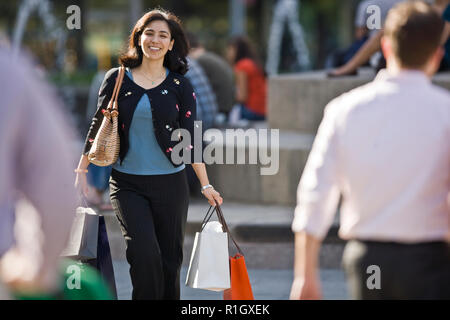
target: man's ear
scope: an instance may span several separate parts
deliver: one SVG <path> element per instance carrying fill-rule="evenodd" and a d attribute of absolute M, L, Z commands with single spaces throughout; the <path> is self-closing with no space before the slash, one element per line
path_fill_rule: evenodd
<path fill-rule="evenodd" d="M 383 36 L 380 41 L 381 47 L 381 49 L 386 60 L 391 56 L 392 52 L 392 46 L 390 41 L 387 37 Z"/>
<path fill-rule="evenodd" d="M 445 54 L 445 51 L 443 47 L 441 46 L 439 46 L 433 55 L 433 58 L 436 62 L 436 64 L 440 65 L 441 61 Z"/>
<path fill-rule="evenodd" d="M 437 72 L 440 66 L 442 59 L 445 55 L 445 51 L 443 47 L 441 46 L 440 45 L 428 60 L 427 65 L 427 74 L 432 75 Z"/>

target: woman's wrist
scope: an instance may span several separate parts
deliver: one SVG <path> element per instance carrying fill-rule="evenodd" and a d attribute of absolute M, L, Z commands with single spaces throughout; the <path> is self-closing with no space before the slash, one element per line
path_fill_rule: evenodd
<path fill-rule="evenodd" d="M 213 190 L 214 188 L 211 184 L 207 184 L 201 187 L 201 191 L 202 195 L 203 193 L 206 189 L 212 188 Z"/>
<path fill-rule="evenodd" d="M 88 170 L 86 169 L 82 169 L 78 168 L 73 171 L 78 174 L 84 173 L 84 174 L 88 173 Z"/>

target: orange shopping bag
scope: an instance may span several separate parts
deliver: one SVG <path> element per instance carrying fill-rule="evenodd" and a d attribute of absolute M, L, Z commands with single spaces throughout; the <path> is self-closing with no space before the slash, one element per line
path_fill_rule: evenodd
<path fill-rule="evenodd" d="M 225 290 L 223 296 L 224 300 L 254 300 L 251 286 L 248 274 L 244 256 L 240 248 L 232 236 L 230 231 L 227 225 L 224 217 L 220 207 L 216 201 L 216 207 L 215 207 L 219 220 L 223 227 L 224 231 L 228 233 L 229 236 L 232 240 L 237 249 L 238 253 L 233 257 L 229 257 L 230 275 L 230 289 Z"/>
<path fill-rule="evenodd" d="M 245 262 L 244 256 L 240 252 L 233 257 L 230 257 L 230 262 L 231 288 L 224 291 L 224 300 L 254 300 L 251 286 Z"/>

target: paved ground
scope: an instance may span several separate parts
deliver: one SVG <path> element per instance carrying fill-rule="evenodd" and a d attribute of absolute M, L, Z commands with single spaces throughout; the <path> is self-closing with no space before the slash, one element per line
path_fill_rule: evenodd
<path fill-rule="evenodd" d="M 291 269 L 293 265 L 294 247 L 294 239 L 291 227 L 294 209 L 290 207 L 270 205 L 250 204 L 228 202 L 221 207 L 232 233 L 239 243 L 244 253 L 248 258 L 247 267 L 254 269 Z M 320 254 L 320 264 L 322 268 L 333 269 L 339 269 L 343 248 L 345 243 L 337 238 L 338 222 L 336 218 L 328 236 L 324 242 Z M 205 200 L 192 199 L 189 208 L 186 230 L 185 244 L 184 248 L 185 264 L 188 262 L 192 247 L 195 234 L 197 232 L 209 206 Z M 103 213 L 106 221 L 113 259 L 118 260 L 125 260 L 125 244 L 116 219 L 112 211 Z M 277 259 L 268 259 L 266 258 L 277 256 Z"/>
<path fill-rule="evenodd" d="M 293 275 L 291 270 L 286 270 L 248 269 L 254 295 L 256 300 L 284 300 L 288 299 Z M 320 273 L 324 298 L 333 300 L 340 299 L 347 299 L 348 297 L 344 273 L 338 269 L 322 269 Z M 129 268 L 128 263 L 124 260 L 114 260 L 114 266 L 118 296 L 120 300 L 127 300 L 131 299 L 131 292 L 132 288 L 129 276 Z M 184 285 L 187 271 L 187 267 L 183 266 L 181 274 L 181 300 L 222 300 L 222 294 L 210 291 L 198 289 L 193 289 Z"/>
<path fill-rule="evenodd" d="M 222 209 L 232 232 L 237 239 L 245 255 L 255 299 L 278 300 L 288 299 L 292 280 L 292 272 L 294 253 L 293 235 L 290 227 L 293 216 L 293 208 L 284 206 L 276 206 L 227 202 Z M 321 249 L 320 258 L 322 286 L 325 299 L 348 299 L 344 273 L 340 268 L 340 264 L 344 243 L 338 240 L 334 234 L 329 234 Z M 189 208 L 184 247 L 184 256 L 181 277 L 181 299 L 186 300 L 207 300 L 222 299 L 221 293 L 189 288 L 184 285 L 195 232 L 197 232 L 209 206 L 203 199 L 192 199 Z M 107 222 L 108 235 L 110 242 L 113 259 L 119 299 L 131 299 L 131 284 L 129 276 L 129 266 L 125 259 L 125 244 L 113 212 L 103 212 Z M 334 224 L 335 234 L 338 220 L 336 219 Z M 229 250 L 235 250 L 231 246 Z"/>

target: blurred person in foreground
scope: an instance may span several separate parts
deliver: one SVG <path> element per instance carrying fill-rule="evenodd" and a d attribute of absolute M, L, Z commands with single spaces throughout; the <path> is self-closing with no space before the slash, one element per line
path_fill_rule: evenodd
<path fill-rule="evenodd" d="M 290 299 L 320 299 L 322 295 L 320 287 L 318 257 L 320 245 L 333 221 L 340 194 L 343 195 L 339 235 L 348 242 L 344 251 L 343 260 L 351 295 L 354 299 L 450 299 L 449 203 L 450 127 L 450 94 L 446 90 L 433 85 L 429 79 L 438 69 L 443 53 L 440 43 L 444 23 L 435 11 L 423 2 L 407 2 L 395 6 L 388 15 L 382 40 L 382 48 L 387 60 L 387 70 L 381 70 L 374 81 L 340 96 L 328 104 L 297 191 L 297 204 L 292 228 L 295 233 L 295 273 Z M 379 268 L 379 284 L 375 289 L 368 285 L 371 265 Z"/>
<path fill-rule="evenodd" d="M 41 78 L 37 76 L 31 63 L 21 57 L 13 57 L 10 51 L 0 48 L 0 82 L 2 89 L 2 102 L 0 106 L 0 153 L 2 157 L 0 164 L 0 280 L 11 292 L 29 294 L 51 294 L 60 291 L 59 255 L 66 243 L 76 208 L 76 194 L 72 183 L 75 158 L 71 149 L 74 133 L 63 113 L 60 109 L 54 94 Z M 15 206 L 20 199 L 25 199 L 33 205 L 40 217 L 43 239 L 29 239 L 38 246 L 39 254 L 31 253 L 29 246 L 20 246 L 22 242 L 14 240 L 15 214 Z M 30 234 L 21 234 L 25 237 Z"/>

